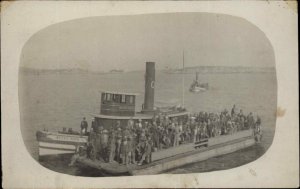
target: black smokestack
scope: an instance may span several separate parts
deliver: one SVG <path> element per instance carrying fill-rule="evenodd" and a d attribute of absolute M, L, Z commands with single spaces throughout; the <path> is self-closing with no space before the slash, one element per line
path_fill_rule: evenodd
<path fill-rule="evenodd" d="M 154 96 L 155 78 L 155 62 L 146 62 L 146 66 L 145 83 L 145 93 L 144 104 L 143 111 L 146 112 L 150 112 L 154 111 Z"/>

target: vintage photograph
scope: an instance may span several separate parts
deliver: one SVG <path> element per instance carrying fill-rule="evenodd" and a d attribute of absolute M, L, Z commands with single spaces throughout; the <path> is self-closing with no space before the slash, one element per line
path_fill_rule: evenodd
<path fill-rule="evenodd" d="M 277 96 L 277 82 L 274 49 L 264 32 L 255 25 L 243 18 L 224 14 L 191 12 L 189 13 L 165 13 L 90 17 L 75 19 L 53 24 L 37 32 L 28 40 L 23 48 L 20 60 L 18 84 L 19 91 L 20 125 L 25 146 L 32 157 L 44 167 L 53 171 L 70 175 L 88 177 L 102 177 L 140 175 L 201 173 L 231 169 L 253 162 L 267 152 L 272 143 L 276 126 Z"/>

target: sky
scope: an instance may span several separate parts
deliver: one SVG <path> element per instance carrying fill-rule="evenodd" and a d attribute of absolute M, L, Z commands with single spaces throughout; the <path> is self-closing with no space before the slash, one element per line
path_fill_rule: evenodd
<path fill-rule="evenodd" d="M 274 67 L 275 63 L 273 49 L 269 41 L 261 30 L 254 25 L 242 18 L 219 14 L 205 13 L 169 13 L 167 14 L 158 14 L 123 16 L 115 16 L 93 17 L 73 20 L 52 25 L 43 29 L 32 36 L 23 48 L 20 66 L 24 67 L 40 69 L 62 69 L 79 68 L 94 71 L 108 71 L 114 69 L 122 69 L 128 71 L 144 69 L 145 62 L 150 61 L 156 62 L 156 69 L 173 68 L 181 68 L 183 60 L 183 50 L 185 58 L 185 67 L 200 66 L 234 66 L 257 67 Z"/>

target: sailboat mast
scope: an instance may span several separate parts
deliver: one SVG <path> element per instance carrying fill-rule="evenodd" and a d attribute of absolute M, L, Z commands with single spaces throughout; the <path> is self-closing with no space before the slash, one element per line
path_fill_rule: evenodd
<path fill-rule="evenodd" d="M 184 91 L 185 93 L 184 88 L 185 90 L 184 84 L 185 86 L 184 75 L 185 70 L 184 67 L 185 69 L 184 60 L 184 50 L 183 53 L 183 62 L 182 77 L 182 107 L 184 107 Z"/>

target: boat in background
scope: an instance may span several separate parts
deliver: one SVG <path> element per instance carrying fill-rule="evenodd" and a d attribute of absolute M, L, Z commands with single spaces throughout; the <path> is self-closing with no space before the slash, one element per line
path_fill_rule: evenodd
<path fill-rule="evenodd" d="M 196 93 L 201 92 L 203 92 L 209 89 L 209 84 L 207 83 L 200 83 L 198 80 L 198 74 L 200 73 L 196 72 L 196 78 L 191 85 L 189 91 L 192 92 Z"/>
<path fill-rule="evenodd" d="M 113 69 L 108 72 L 110 73 L 124 73 L 124 70 L 118 69 Z"/>

